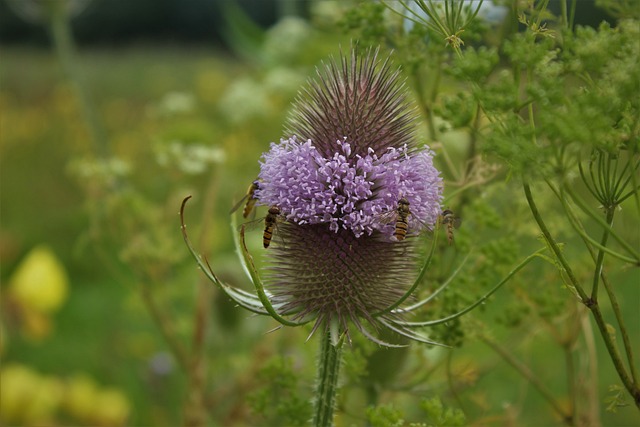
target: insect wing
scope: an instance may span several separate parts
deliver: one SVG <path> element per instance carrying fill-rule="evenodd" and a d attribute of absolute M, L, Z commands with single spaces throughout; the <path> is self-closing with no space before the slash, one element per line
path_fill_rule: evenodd
<path fill-rule="evenodd" d="M 258 188 L 259 180 L 254 180 L 251 184 L 247 190 L 246 194 L 238 201 L 230 211 L 230 214 L 232 214 L 246 201 L 244 210 L 243 211 L 243 217 L 246 219 L 254 208 L 257 200 L 255 197 L 255 193 Z"/>
<path fill-rule="evenodd" d="M 276 239 L 284 246 L 285 241 L 278 231 L 278 224 L 284 222 L 287 218 L 283 215 L 274 216 L 275 222 L 273 222 L 269 228 L 270 237 L 267 240 L 268 246 Z M 262 216 L 262 217 L 246 222 L 242 224 L 238 227 L 238 231 L 243 225 L 246 231 L 251 231 L 260 230 L 263 234 L 263 240 L 264 238 L 265 230 L 267 227 L 266 220 L 267 216 Z"/>
<path fill-rule="evenodd" d="M 431 227 L 411 212 L 410 213 L 407 220 L 409 227 L 409 232 L 412 234 L 418 234 L 424 230 L 431 230 Z"/>
<path fill-rule="evenodd" d="M 229 213 L 230 215 L 232 214 L 239 209 L 241 205 L 246 201 L 249 196 L 249 194 L 245 194 L 232 208 Z"/>
<path fill-rule="evenodd" d="M 374 216 L 373 219 L 374 224 L 383 224 L 381 225 L 393 224 L 397 221 L 398 215 L 396 210 L 391 210 L 389 211 L 383 212 Z"/>
<path fill-rule="evenodd" d="M 245 226 L 244 227 L 246 231 L 250 231 L 258 229 L 263 230 L 265 226 L 265 218 L 267 217 L 262 216 L 264 217 L 257 218 L 249 221 L 242 224 L 239 228 L 243 226 Z"/>
<path fill-rule="evenodd" d="M 442 220 L 442 224 L 449 225 L 453 226 L 455 229 L 459 228 L 462 222 L 461 218 L 454 215 L 450 210 L 445 210 L 441 216 Z"/>
<path fill-rule="evenodd" d="M 462 218 L 458 217 L 454 217 L 452 220 L 452 224 L 455 229 L 456 227 L 456 229 L 460 227 L 462 223 Z"/>

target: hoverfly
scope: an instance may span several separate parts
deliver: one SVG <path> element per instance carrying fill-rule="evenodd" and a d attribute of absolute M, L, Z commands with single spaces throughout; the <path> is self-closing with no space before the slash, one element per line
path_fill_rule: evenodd
<path fill-rule="evenodd" d="M 258 223 L 264 222 L 263 237 L 263 245 L 265 249 L 269 247 L 275 231 L 277 230 L 277 224 L 285 220 L 285 216 L 281 214 L 281 209 L 277 206 L 271 206 L 268 211 L 266 216 L 249 222 L 245 224 L 250 228 L 254 228 Z"/>
<path fill-rule="evenodd" d="M 460 217 L 455 216 L 454 212 L 446 208 L 441 214 L 441 222 L 446 228 L 447 236 L 449 244 L 451 245 L 453 241 L 454 228 L 459 228 L 462 221 Z"/>
<path fill-rule="evenodd" d="M 393 236 L 397 241 L 401 241 L 405 239 L 409 228 L 409 223 L 408 219 L 410 215 L 425 227 L 429 227 L 427 225 L 413 214 L 410 209 L 410 202 L 404 197 L 402 197 L 398 200 L 396 209 L 381 214 L 381 223 L 386 224 L 393 222 L 395 222 L 395 227 Z"/>
<path fill-rule="evenodd" d="M 259 180 L 255 179 L 251 184 L 248 189 L 246 193 L 234 206 L 230 211 L 230 214 L 232 214 L 239 208 L 242 203 L 246 201 L 245 205 L 243 209 L 243 217 L 247 218 L 254 208 L 257 201 L 255 194 L 256 191 L 259 187 Z"/>

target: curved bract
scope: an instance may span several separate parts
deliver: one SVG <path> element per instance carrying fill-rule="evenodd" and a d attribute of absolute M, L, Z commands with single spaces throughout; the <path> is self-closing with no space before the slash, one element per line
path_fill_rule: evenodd
<path fill-rule="evenodd" d="M 216 276 L 207 260 L 195 251 L 188 237 L 184 220 L 184 211 L 190 195 L 183 200 L 180 212 L 182 233 L 188 249 L 207 278 L 240 306 L 256 314 L 270 316 L 284 326 L 301 326 L 315 320 L 310 336 L 328 319 L 321 315 L 315 318 L 308 313 L 300 320 L 294 321 L 287 318 L 282 314 L 282 304 L 274 303 L 274 297 L 267 292 L 245 243 L 245 228 L 242 224 L 238 229 L 235 218 L 231 221 L 236 247 L 241 262 L 257 293 L 253 294 L 223 282 Z M 433 345 L 446 346 L 431 340 L 413 330 L 413 328 L 438 325 L 460 317 L 484 302 L 534 258 L 543 256 L 544 248 L 533 253 L 517 265 L 508 275 L 474 303 L 459 312 L 441 319 L 425 321 L 403 321 L 400 315 L 413 311 L 425 305 L 431 301 L 450 284 L 465 264 L 468 256 L 461 263 L 451 276 L 426 299 L 405 307 L 400 306 L 421 284 L 425 271 L 431 260 L 438 236 L 436 232 L 429 255 L 424 261 L 421 272 L 405 294 L 397 301 L 390 305 L 390 309 L 374 314 L 369 322 L 377 329 L 383 327 L 411 340 Z M 380 339 L 365 326 L 360 317 L 350 318 L 357 330 L 373 342 L 386 347 L 403 347 L 407 345 L 389 343 Z M 327 329 L 331 337 L 331 342 L 337 345 L 350 337 L 348 330 L 344 330 L 337 318 L 332 318 Z"/>

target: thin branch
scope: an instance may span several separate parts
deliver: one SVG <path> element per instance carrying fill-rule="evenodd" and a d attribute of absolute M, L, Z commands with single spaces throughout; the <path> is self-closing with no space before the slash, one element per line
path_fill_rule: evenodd
<path fill-rule="evenodd" d="M 640 407 L 640 388 L 633 382 L 626 369 L 623 363 L 618 350 L 608 328 L 597 301 L 592 301 L 587 295 L 578 281 L 556 242 L 551 235 L 542 218 L 533 199 L 529 185 L 525 182 L 523 185 L 525 194 L 531 211 L 535 219 L 547 242 L 553 251 L 557 260 L 581 298 L 583 303 L 590 309 L 593 315 L 608 352 L 616 370 L 625 387 L 634 399 L 636 406 Z"/>
<path fill-rule="evenodd" d="M 498 354 L 529 382 L 534 387 L 538 390 L 538 391 L 552 407 L 557 414 L 561 417 L 564 423 L 570 426 L 574 425 L 574 420 L 571 414 L 566 412 L 560 405 L 557 400 L 543 382 L 539 378 L 539 377 L 530 370 L 529 367 L 517 359 L 506 349 L 493 340 L 484 335 L 479 335 L 480 340 L 482 341 L 491 348 Z"/>
<path fill-rule="evenodd" d="M 613 229 L 607 223 L 601 216 L 595 213 L 588 207 L 586 202 L 579 196 L 575 192 L 570 186 L 565 186 L 564 190 L 571 198 L 581 210 L 591 217 L 595 221 L 604 229 L 608 230 L 610 234 L 637 262 L 640 261 L 640 253 L 636 250 L 628 243 Z"/>
<path fill-rule="evenodd" d="M 441 324 L 455 319 L 465 314 L 484 302 L 502 286 L 507 282 L 520 270 L 536 257 L 541 256 L 542 252 L 546 251 L 546 248 L 542 248 L 527 257 L 519 264 L 504 278 L 487 293 L 479 299 L 473 304 L 467 307 L 461 311 L 441 319 L 420 322 L 402 321 L 396 321 L 397 324 L 405 326 L 431 326 Z"/>
<path fill-rule="evenodd" d="M 393 313 L 403 313 L 412 311 L 425 305 L 431 301 L 439 295 L 443 290 L 447 288 L 452 281 L 462 269 L 466 263 L 470 255 L 470 253 L 465 256 L 465 257 L 460 264 L 452 274 L 447 278 L 443 284 L 434 291 L 426 298 L 410 306 L 394 310 Z"/>
<path fill-rule="evenodd" d="M 165 316 L 158 306 L 153 296 L 149 284 L 142 284 L 141 291 L 142 299 L 147 309 L 158 326 L 161 333 L 171 352 L 177 360 L 178 364 L 185 373 L 189 373 L 189 356 L 184 346 L 178 339 L 173 328 L 173 322 Z"/>
<path fill-rule="evenodd" d="M 588 296 L 581 286 L 564 256 L 558 245 L 547 228 L 538 210 L 533 198 L 529 184 L 525 183 L 523 185 L 526 198 L 533 216 L 547 243 L 570 280 L 571 284 L 578 294 L 583 302 L 586 303 L 588 299 Z"/>
<path fill-rule="evenodd" d="M 601 249 L 599 249 L 596 261 L 596 265 L 593 276 L 593 281 L 591 295 L 591 299 L 596 302 L 598 301 L 598 297 L 599 281 L 602 274 L 603 265 L 604 261 L 604 256 L 605 252 Z M 608 231 L 613 227 L 613 219 L 615 211 L 615 208 L 606 208 L 606 220 L 608 227 L 603 231 L 603 235 L 601 239 L 600 246 L 602 248 L 606 247 L 609 235 Z"/>

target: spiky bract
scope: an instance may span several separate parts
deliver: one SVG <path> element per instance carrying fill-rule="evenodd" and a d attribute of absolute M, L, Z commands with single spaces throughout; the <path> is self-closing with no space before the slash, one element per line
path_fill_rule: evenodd
<path fill-rule="evenodd" d="M 371 339 L 376 340 L 364 323 L 378 327 L 387 317 L 376 317 L 402 298 L 415 276 L 417 264 L 412 239 L 393 241 L 398 202 L 402 197 L 409 201 L 410 213 L 406 219 L 410 235 L 432 228 L 441 210 L 442 180 L 432 161 L 433 154 L 427 147 L 419 148 L 414 137 L 415 115 L 398 71 L 391 68 L 388 60 L 378 61 L 378 51 L 370 51 L 362 57 L 354 47 L 349 58 L 327 64 L 299 95 L 288 123 L 287 136 L 263 155 L 256 196 L 260 204 L 279 207 L 285 221 L 278 225 L 274 247 L 269 250 L 270 269 L 266 282 L 280 313 L 291 315 L 298 319 L 316 318 L 314 330 L 321 327 L 348 333 L 350 323 Z"/>

